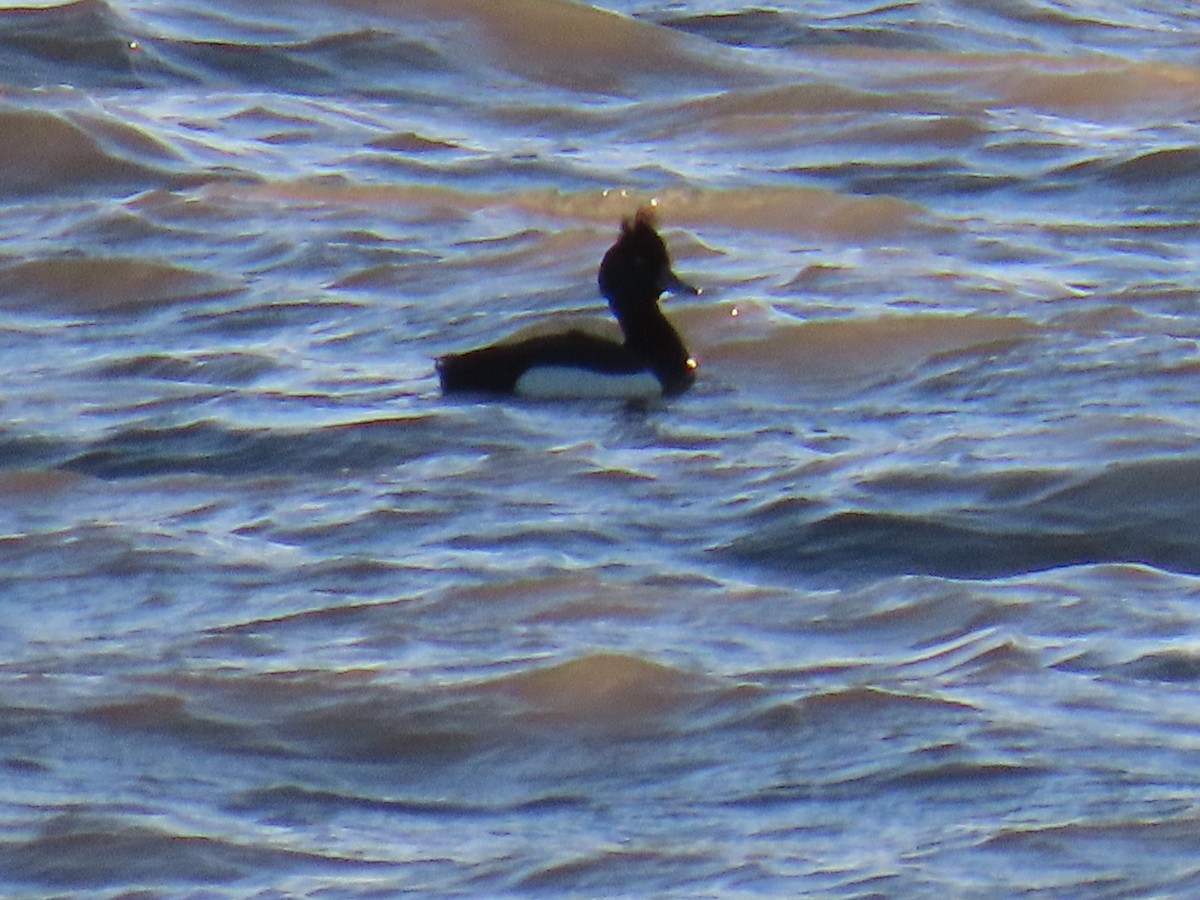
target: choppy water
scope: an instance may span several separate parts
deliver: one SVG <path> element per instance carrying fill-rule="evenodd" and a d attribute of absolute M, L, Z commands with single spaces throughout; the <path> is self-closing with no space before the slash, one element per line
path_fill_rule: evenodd
<path fill-rule="evenodd" d="M 787 13 L 700 0 L 584 7 L 562 0 L 350 0 L 81 3 L 0 11 L 0 409 L 0 892 L 10 896 L 357 897 L 401 894 L 703 896 L 1182 896 L 1200 890 L 1200 273 L 1200 14 L 1191 2 L 816 2 Z M 706 294 L 667 305 L 702 365 L 696 389 L 664 405 L 481 403 L 440 397 L 430 360 L 555 315 L 603 319 L 594 270 L 622 215 L 654 197 L 679 271 Z"/>

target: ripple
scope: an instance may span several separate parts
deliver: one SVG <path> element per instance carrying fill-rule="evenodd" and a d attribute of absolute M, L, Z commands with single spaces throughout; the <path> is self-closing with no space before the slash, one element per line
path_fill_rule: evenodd
<path fill-rule="evenodd" d="M 0 859 L 9 878 L 25 882 L 57 887 L 102 888 L 149 882 L 175 885 L 221 883 L 239 880 L 265 869 L 289 871 L 337 866 L 366 869 L 381 862 L 249 845 L 201 834 L 182 833 L 139 822 L 137 817 L 103 817 L 65 813 L 50 820 L 33 840 L 0 844 Z"/>
<path fill-rule="evenodd" d="M 162 182 L 166 176 L 166 165 L 173 161 L 168 150 L 145 133 L 127 124 L 105 119 L 68 118 L 56 113 L 12 107 L 0 110 L 0 187 L 9 193 L 61 192 L 106 186 L 127 190 Z"/>
<path fill-rule="evenodd" d="M 5 270 L 9 291 L 0 303 L 8 308 L 58 315 L 120 314 L 133 315 L 167 305 L 228 295 L 238 288 L 231 280 L 171 264 L 135 258 L 85 258 L 61 257 L 16 263 Z"/>
<path fill-rule="evenodd" d="M 131 428 L 97 442 L 64 465 L 66 470 L 104 478 L 146 477 L 177 473 L 203 473 L 233 476 L 259 476 L 265 474 L 334 472 L 393 465 L 427 455 L 437 443 L 430 432 L 438 427 L 433 420 L 419 417 L 383 419 L 336 425 L 299 432 L 263 429 L 231 429 L 211 420 L 163 428 Z"/>

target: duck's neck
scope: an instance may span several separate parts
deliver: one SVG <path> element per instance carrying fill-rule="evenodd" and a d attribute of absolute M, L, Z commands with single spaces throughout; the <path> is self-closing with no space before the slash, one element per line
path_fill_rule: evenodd
<path fill-rule="evenodd" d="M 639 305 L 634 314 L 626 314 L 614 309 L 625 338 L 625 346 L 645 360 L 647 365 L 654 371 L 667 389 L 684 387 L 691 382 L 694 367 L 682 339 L 655 302 Z"/>

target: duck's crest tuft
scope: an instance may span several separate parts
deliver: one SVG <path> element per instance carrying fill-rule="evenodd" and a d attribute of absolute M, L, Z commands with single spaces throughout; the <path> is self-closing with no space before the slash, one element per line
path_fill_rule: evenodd
<path fill-rule="evenodd" d="M 621 225 L 623 234 L 631 235 L 638 231 L 647 230 L 656 231 L 658 226 L 656 213 L 654 205 L 647 204 L 638 208 L 633 216 L 623 218 Z"/>

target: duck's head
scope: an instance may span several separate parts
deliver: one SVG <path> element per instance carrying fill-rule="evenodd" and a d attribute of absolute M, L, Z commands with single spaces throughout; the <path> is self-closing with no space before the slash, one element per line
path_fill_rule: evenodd
<path fill-rule="evenodd" d="M 598 278 L 600 291 L 618 315 L 633 305 L 656 303 L 663 292 L 698 294 L 699 290 L 681 280 L 672 270 L 669 255 L 663 240 L 657 231 L 653 211 L 648 207 L 641 207 L 632 219 L 623 219 L 619 239 L 606 253 L 601 263 Z"/>

